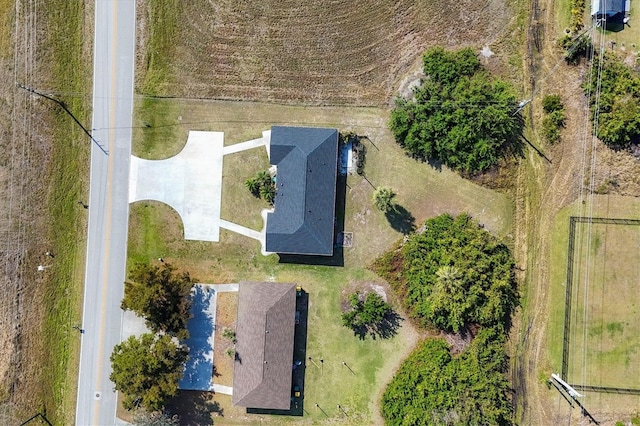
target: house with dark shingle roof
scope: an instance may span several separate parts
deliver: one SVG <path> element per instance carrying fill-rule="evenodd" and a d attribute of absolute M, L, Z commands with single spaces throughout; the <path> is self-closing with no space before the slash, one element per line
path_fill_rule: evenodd
<path fill-rule="evenodd" d="M 271 131 L 269 153 L 271 163 L 277 167 L 274 211 L 268 214 L 266 232 L 266 251 L 275 253 L 333 256 L 334 231 L 338 151 L 338 133 L 337 129 L 320 128 L 273 126 Z"/>
<path fill-rule="evenodd" d="M 250 408 L 255 408 L 289 410 L 291 398 L 295 323 L 296 297 L 296 284 L 287 284 L 267 282 L 240 282 L 239 289 L 236 334 L 236 356 L 234 366 L 233 391 L 232 401 L 234 405 Z"/>

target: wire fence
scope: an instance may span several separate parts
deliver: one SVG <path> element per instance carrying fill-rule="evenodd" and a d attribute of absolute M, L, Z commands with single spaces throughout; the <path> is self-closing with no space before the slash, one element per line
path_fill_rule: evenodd
<path fill-rule="evenodd" d="M 623 225 L 640 226 L 640 220 L 636 219 L 605 218 L 577 216 L 571 216 L 569 223 L 569 234 L 567 264 L 566 288 L 565 295 L 565 308 L 562 359 L 562 365 L 561 376 L 563 380 L 567 380 L 569 363 L 571 321 L 572 297 L 574 270 L 574 257 L 576 228 L 577 224 L 600 224 Z M 617 393 L 634 394 L 640 395 L 640 389 L 610 387 L 579 385 L 572 385 L 575 389 L 588 391 L 612 393 Z"/>

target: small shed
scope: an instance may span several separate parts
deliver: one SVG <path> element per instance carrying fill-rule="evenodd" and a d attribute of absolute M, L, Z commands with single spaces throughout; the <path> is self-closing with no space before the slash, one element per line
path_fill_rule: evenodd
<path fill-rule="evenodd" d="M 593 19 L 612 19 L 619 18 L 621 21 L 624 17 L 625 13 L 625 0 L 592 0 L 591 15 Z"/>
<path fill-rule="evenodd" d="M 234 372 L 232 404 L 242 407 L 253 408 L 288 410 L 291 402 L 292 374 L 294 347 L 296 296 L 296 285 L 270 282 L 240 282 L 236 334 L 236 356 L 234 364 Z"/>

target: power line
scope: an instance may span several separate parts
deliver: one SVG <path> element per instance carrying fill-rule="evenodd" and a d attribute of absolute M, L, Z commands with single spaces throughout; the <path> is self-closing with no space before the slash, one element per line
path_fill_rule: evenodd
<path fill-rule="evenodd" d="M 18 87 L 32 93 L 52 101 L 61 107 L 66 113 L 72 117 L 72 118 L 82 129 L 96 145 L 106 156 L 108 153 L 102 146 L 82 124 L 74 115 L 68 108 L 64 102 L 57 99 L 49 95 L 40 92 L 32 88 L 18 83 Z"/>

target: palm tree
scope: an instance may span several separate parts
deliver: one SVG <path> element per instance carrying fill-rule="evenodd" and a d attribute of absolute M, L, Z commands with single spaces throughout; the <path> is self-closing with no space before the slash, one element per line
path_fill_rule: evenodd
<path fill-rule="evenodd" d="M 245 185 L 250 192 L 255 196 L 259 195 L 260 185 L 259 181 L 255 178 L 250 178 L 245 181 Z"/>
<path fill-rule="evenodd" d="M 393 190 L 387 187 L 380 187 L 374 192 L 373 197 L 373 201 L 376 208 L 385 213 L 392 211 L 395 207 L 395 203 L 394 198 L 396 194 Z"/>

